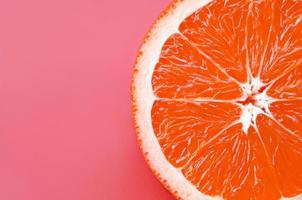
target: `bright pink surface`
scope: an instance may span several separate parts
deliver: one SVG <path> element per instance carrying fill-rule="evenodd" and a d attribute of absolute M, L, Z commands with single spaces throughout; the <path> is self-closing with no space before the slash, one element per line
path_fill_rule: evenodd
<path fill-rule="evenodd" d="M 0 170 L 0 200 L 168 200 L 173 199 L 153 176 L 145 163 L 137 145 L 131 115 L 129 92 L 132 68 L 137 51 L 145 33 L 153 21 L 169 2 L 169 0 L 24 0 L 0 0 Z"/>

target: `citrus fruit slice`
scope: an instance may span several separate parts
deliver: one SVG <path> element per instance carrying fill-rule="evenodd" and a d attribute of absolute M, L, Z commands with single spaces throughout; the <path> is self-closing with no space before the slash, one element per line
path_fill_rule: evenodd
<path fill-rule="evenodd" d="M 224 0 L 180 0 L 173 2 L 159 17 L 147 35 L 138 55 L 132 82 L 132 93 L 133 111 L 137 129 L 139 143 L 147 161 L 154 173 L 176 198 L 188 200 L 210 200 L 215 199 L 238 200 L 259 200 L 302 199 L 302 22 L 302 0 Z"/>

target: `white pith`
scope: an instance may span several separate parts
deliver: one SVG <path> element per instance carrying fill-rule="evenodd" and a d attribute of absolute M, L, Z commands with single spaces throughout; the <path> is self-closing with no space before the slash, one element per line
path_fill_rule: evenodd
<path fill-rule="evenodd" d="M 248 130 L 251 126 L 255 127 L 256 125 L 256 120 L 258 115 L 261 114 L 266 114 L 270 115 L 269 106 L 269 105 L 273 99 L 273 98 L 267 96 L 266 91 L 261 92 L 261 93 L 254 95 L 254 99 L 256 100 L 255 104 L 249 103 L 246 105 L 241 105 L 242 113 L 240 118 L 239 121 L 242 125 L 243 132 L 247 134 Z M 246 83 L 241 85 L 241 86 L 243 90 L 243 98 L 247 98 L 248 96 L 253 94 L 258 93 L 259 89 L 264 85 L 261 81 L 260 78 L 251 78 L 251 79 L 250 83 Z"/>
<path fill-rule="evenodd" d="M 165 184 L 169 186 L 171 191 L 176 191 L 179 198 L 186 200 L 219 200 L 224 198 L 218 196 L 214 197 L 202 193 L 184 177 L 180 170 L 171 165 L 164 155 L 154 133 L 152 125 L 151 112 L 153 104 L 156 99 L 153 92 L 151 81 L 154 68 L 158 60 L 163 45 L 170 35 L 179 32 L 178 29 L 180 23 L 188 16 L 212 0 L 184 0 L 176 2 L 174 8 L 169 10 L 169 13 L 164 16 L 154 24 L 152 28 L 148 34 L 148 38 L 142 46 L 140 50 L 142 54 L 140 56 L 137 61 L 136 68 L 137 70 L 133 80 L 133 98 L 136 110 L 135 115 L 135 120 L 139 130 L 138 137 L 141 143 L 142 150 L 145 154 L 150 166 L 166 183 Z M 238 122 L 242 123 L 244 132 L 246 133 L 250 126 L 254 126 L 257 116 L 265 111 L 260 108 L 262 108 L 269 113 L 269 103 L 273 100 L 264 93 L 254 96 L 258 103 L 255 105 L 250 104 L 242 106 L 242 115 Z M 244 92 L 243 99 L 257 90 L 262 86 L 261 79 L 252 79 L 249 84 L 242 84 L 241 86 Z M 291 198 L 281 198 L 285 200 L 302 200 L 302 195 Z"/>

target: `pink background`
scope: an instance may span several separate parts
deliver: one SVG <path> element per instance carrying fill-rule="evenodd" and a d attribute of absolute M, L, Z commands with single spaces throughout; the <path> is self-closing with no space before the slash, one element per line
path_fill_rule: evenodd
<path fill-rule="evenodd" d="M 122 199 L 133 200 L 172 200 L 171 196 L 154 177 L 145 163 L 137 145 L 131 115 L 129 90 L 132 69 L 137 51 L 145 33 L 159 13 L 167 6 L 170 0 L 12 0 L 0 0 L 0 170 L 0 200 L 118 200 Z"/>

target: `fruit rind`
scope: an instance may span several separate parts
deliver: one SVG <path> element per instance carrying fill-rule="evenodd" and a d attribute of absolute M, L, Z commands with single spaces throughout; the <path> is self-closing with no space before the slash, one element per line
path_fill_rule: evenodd
<path fill-rule="evenodd" d="M 153 94 L 151 80 L 153 71 L 160 55 L 162 46 L 169 36 L 178 32 L 178 26 L 185 18 L 204 5 L 210 2 L 210 0 L 206 0 L 202 1 L 198 0 L 174 0 L 161 14 L 152 26 L 147 34 L 138 54 L 135 65 L 131 87 L 131 95 L 133 115 L 137 134 L 137 139 L 146 161 L 154 174 L 158 179 L 177 199 L 194 200 L 217 200 L 223 198 L 217 197 L 211 197 L 201 193 L 200 191 L 185 178 L 181 172 L 169 163 L 162 152 L 159 144 L 153 130 L 151 118 L 151 111 L 153 103 L 156 98 Z"/>

